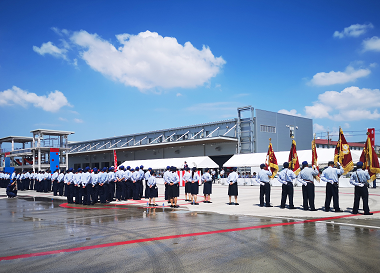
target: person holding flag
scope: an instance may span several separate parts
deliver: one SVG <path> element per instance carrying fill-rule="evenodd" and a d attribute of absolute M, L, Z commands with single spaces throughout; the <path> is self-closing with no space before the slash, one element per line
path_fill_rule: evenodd
<path fill-rule="evenodd" d="M 369 173 L 364 171 L 363 168 L 363 162 L 359 161 L 358 163 L 357 161 L 357 171 L 352 173 L 352 174 L 350 178 L 350 183 L 355 186 L 354 201 L 353 209 L 352 214 L 358 214 L 359 205 L 360 197 L 362 198 L 363 204 L 364 215 L 372 215 L 374 214 L 369 211 L 368 200 L 368 181 L 370 180 L 370 176 Z"/>
<path fill-rule="evenodd" d="M 298 176 L 298 180 L 303 186 L 302 185 L 303 203 L 303 210 L 307 210 L 316 211 L 314 202 L 315 198 L 315 190 L 314 179 L 318 176 L 319 172 L 314 164 L 312 168 L 308 167 L 308 163 L 309 162 L 305 161 L 303 162 L 302 163 L 302 169 Z"/>
<path fill-rule="evenodd" d="M 343 174 L 344 170 L 338 161 L 337 164 L 339 168 L 332 168 L 334 167 L 334 163 L 335 162 L 332 161 L 328 162 L 328 168 L 325 169 L 322 173 L 321 180 L 325 182 L 326 182 L 326 190 L 325 207 L 325 211 L 329 213 L 330 209 L 331 198 L 333 198 L 333 203 L 335 211 L 336 212 L 342 212 L 339 207 L 339 197 L 338 182 L 339 180 L 338 175 L 339 175 Z"/>
<path fill-rule="evenodd" d="M 282 195 L 280 208 L 283 209 L 285 208 L 285 205 L 287 197 L 289 198 L 289 209 L 295 209 L 293 202 L 294 189 L 293 186 L 293 181 L 296 177 L 295 173 L 292 171 L 291 166 L 288 162 L 284 162 L 283 167 L 284 167 L 282 171 L 278 173 L 278 181 L 283 184 L 282 187 Z"/>

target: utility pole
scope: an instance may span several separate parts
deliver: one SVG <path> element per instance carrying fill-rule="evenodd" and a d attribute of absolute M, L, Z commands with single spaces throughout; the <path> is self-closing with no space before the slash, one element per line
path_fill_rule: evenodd
<path fill-rule="evenodd" d="M 330 142 L 329 135 L 329 131 L 327 131 L 327 134 L 328 146 L 327 148 L 329 148 L 329 140 Z"/>

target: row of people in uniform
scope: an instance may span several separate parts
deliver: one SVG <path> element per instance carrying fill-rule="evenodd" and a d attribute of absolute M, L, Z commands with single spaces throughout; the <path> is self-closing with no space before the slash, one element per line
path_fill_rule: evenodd
<path fill-rule="evenodd" d="M 197 196 L 199 192 L 200 181 L 203 185 L 204 203 L 212 203 L 210 198 L 212 191 L 212 177 L 208 168 L 206 168 L 204 174 L 200 176 L 196 167 L 194 167 L 191 169 L 188 167 L 184 167 L 185 172 L 182 179 L 185 183 L 185 201 L 191 201 L 191 205 L 200 205 L 197 201 Z M 177 203 L 179 195 L 179 184 L 180 180 L 177 171 L 176 167 L 167 166 L 166 170 L 163 176 L 165 187 L 165 199 L 171 204 L 170 207 L 178 208 L 179 206 Z"/>
<path fill-rule="evenodd" d="M 304 161 L 300 172 L 297 177 L 290 168 L 288 161 L 283 164 L 283 170 L 279 172 L 277 180 L 282 183 L 282 194 L 280 208 L 284 209 L 287 198 L 289 203 L 289 209 L 295 209 L 293 201 L 294 192 L 293 181 L 296 180 L 302 184 L 303 206 L 304 210 L 316 211 L 315 204 L 315 188 L 314 181 L 319 172 L 315 166 L 309 167 L 307 161 Z M 343 174 L 343 169 L 338 162 L 336 168 L 333 161 L 330 161 L 327 168 L 323 171 L 320 179 L 326 183 L 326 191 L 324 211 L 330 212 L 331 199 L 333 199 L 334 212 L 342 212 L 339 206 L 339 176 Z M 368 201 L 368 181 L 370 177 L 367 171 L 363 170 L 363 162 L 357 162 L 357 170 L 351 173 L 350 183 L 355 186 L 353 211 L 353 215 L 358 213 L 360 197 L 362 198 L 363 204 L 364 215 L 373 215 L 369 210 Z M 260 207 L 272 207 L 270 200 L 270 180 L 272 175 L 271 171 L 267 169 L 265 164 L 261 164 L 259 174 L 258 172 L 256 180 L 260 185 L 260 196 L 259 194 Z M 227 177 L 230 184 L 229 194 L 230 200 L 229 204 L 231 204 L 231 195 L 235 194 L 235 200 L 237 200 L 237 178 L 236 169 Z M 230 195 L 230 189 L 233 194 Z"/>

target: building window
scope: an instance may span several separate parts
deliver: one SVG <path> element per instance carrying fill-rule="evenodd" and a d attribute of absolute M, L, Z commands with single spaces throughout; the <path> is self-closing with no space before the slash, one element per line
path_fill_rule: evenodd
<path fill-rule="evenodd" d="M 272 126 L 264 125 L 260 125 L 260 132 L 275 133 L 276 133 L 276 127 Z"/>

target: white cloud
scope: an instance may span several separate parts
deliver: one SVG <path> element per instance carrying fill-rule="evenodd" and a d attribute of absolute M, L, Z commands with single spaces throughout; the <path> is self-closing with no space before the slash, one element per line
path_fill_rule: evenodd
<path fill-rule="evenodd" d="M 314 132 L 325 132 L 326 130 L 324 126 L 322 125 L 320 125 L 316 123 L 315 122 L 313 126 L 314 128 Z"/>
<path fill-rule="evenodd" d="M 295 116 L 302 117 L 302 115 L 298 113 L 297 112 L 295 109 L 293 109 L 289 111 L 285 109 L 282 109 L 277 112 L 279 113 L 289 115 Z"/>
<path fill-rule="evenodd" d="M 26 108 L 29 104 L 33 104 L 36 108 L 41 108 L 45 111 L 52 112 L 57 112 L 61 108 L 65 106 L 71 106 L 67 99 L 62 92 L 57 90 L 48 94 L 48 96 L 38 96 L 37 94 L 28 92 L 21 89 L 13 85 L 12 89 L 10 89 L 0 92 L 0 106 L 11 105 L 16 104 Z"/>
<path fill-rule="evenodd" d="M 373 68 L 377 67 L 378 64 L 376 63 L 372 63 L 369 65 L 372 69 Z"/>
<path fill-rule="evenodd" d="M 364 40 L 362 44 L 363 44 L 363 51 L 380 51 L 380 38 L 376 36 L 375 36 L 371 38 L 369 38 Z"/>
<path fill-rule="evenodd" d="M 177 93 L 176 96 L 179 97 L 183 95 L 181 93 Z"/>
<path fill-rule="evenodd" d="M 336 121 L 346 121 L 370 119 L 376 119 L 380 118 L 380 114 L 377 108 L 380 107 L 380 89 L 369 89 L 365 88 L 359 89 L 361 88 L 353 86 L 346 88 L 341 92 L 333 91 L 327 91 L 318 96 L 318 101 L 314 102 L 312 106 L 305 106 L 305 111 L 307 115 L 313 118 L 329 118 Z"/>
<path fill-rule="evenodd" d="M 340 32 L 339 31 L 335 31 L 333 35 L 333 37 L 341 38 L 348 37 L 357 37 L 367 32 L 368 29 L 372 29 L 374 26 L 370 23 L 368 24 L 354 24 L 348 27 L 344 28 L 344 30 Z"/>
<path fill-rule="evenodd" d="M 83 123 L 84 121 L 82 119 L 74 118 L 74 122 L 79 123 Z"/>
<path fill-rule="evenodd" d="M 350 124 L 348 123 L 344 123 L 344 127 L 348 129 L 349 127 L 350 129 Z"/>
<path fill-rule="evenodd" d="M 320 72 L 314 75 L 312 80 L 310 82 L 311 84 L 316 85 L 324 86 L 336 84 L 341 84 L 349 82 L 354 82 L 356 79 L 367 76 L 372 72 L 368 69 L 361 69 L 355 70 L 352 66 L 348 66 L 345 71 L 346 72 L 337 71 L 339 72 L 331 71 L 328 73 L 324 72 Z"/>
<path fill-rule="evenodd" d="M 64 121 L 66 122 L 69 121 L 65 118 L 60 117 L 58 118 L 60 121 Z"/>
<path fill-rule="evenodd" d="M 67 59 L 66 55 L 67 51 L 67 49 L 65 48 L 58 48 L 57 46 L 53 45 L 53 43 L 49 41 L 50 42 L 44 43 L 43 43 L 41 47 L 33 46 L 33 50 L 39 54 L 42 55 L 49 54 L 57 58 L 60 58 Z"/>
<path fill-rule="evenodd" d="M 192 88 L 208 83 L 211 78 L 217 75 L 222 67 L 227 62 L 221 57 L 214 57 L 210 49 L 204 45 L 201 51 L 197 49 L 188 41 L 182 46 L 174 37 L 163 37 L 157 33 L 148 31 L 139 33 L 138 35 L 123 34 L 115 35 L 121 45 L 118 49 L 109 42 L 103 39 L 96 34 L 90 34 L 83 30 L 74 33 L 71 37 L 71 42 L 85 49 L 80 54 L 83 60 L 93 69 L 114 80 L 119 81 L 128 86 L 136 87 L 141 90 L 151 89 L 156 87 L 169 88 L 179 87 L 184 88 Z"/>

